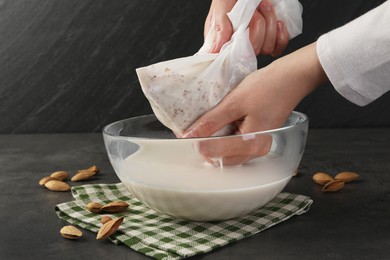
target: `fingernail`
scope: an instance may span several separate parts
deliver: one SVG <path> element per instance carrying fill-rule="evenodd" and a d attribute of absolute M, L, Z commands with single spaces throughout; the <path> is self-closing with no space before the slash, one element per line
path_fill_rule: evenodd
<path fill-rule="evenodd" d="M 278 21 L 277 24 L 277 29 L 278 33 L 283 33 L 283 26 L 281 21 Z"/>
<path fill-rule="evenodd" d="M 215 48 L 216 50 L 216 43 L 214 42 L 211 47 L 210 49 L 210 53 L 216 53 Z"/>
<path fill-rule="evenodd" d="M 200 153 L 199 150 L 200 152 L 200 147 L 199 149 L 200 145 L 199 142 L 196 142 L 192 143 L 192 146 L 194 150 L 198 153 Z"/>
<path fill-rule="evenodd" d="M 213 161 L 213 166 L 216 167 L 220 167 L 221 165 L 220 161 L 222 160 L 218 159 L 211 159 L 212 163 Z"/>
<path fill-rule="evenodd" d="M 195 138 L 196 136 L 196 134 L 194 130 L 192 129 L 183 134 L 182 138 Z"/>

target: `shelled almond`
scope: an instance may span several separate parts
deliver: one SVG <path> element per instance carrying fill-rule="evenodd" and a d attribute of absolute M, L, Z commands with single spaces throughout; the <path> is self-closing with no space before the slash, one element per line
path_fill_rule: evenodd
<path fill-rule="evenodd" d="M 80 170 L 78 171 L 92 171 L 96 173 L 99 173 L 100 171 L 100 170 L 97 166 L 93 165 L 95 166 L 92 166 L 86 169 Z"/>
<path fill-rule="evenodd" d="M 340 180 L 346 182 L 350 182 L 357 179 L 359 176 L 360 175 L 354 172 L 341 172 L 339 173 L 335 176 L 336 181 L 337 180 Z"/>
<path fill-rule="evenodd" d="M 66 191 L 70 190 L 70 186 L 66 183 L 58 180 L 53 179 L 55 180 L 50 180 L 44 184 L 47 189 L 54 191 Z"/>
<path fill-rule="evenodd" d="M 314 182 L 323 186 L 322 191 L 325 192 L 333 192 L 341 190 L 345 185 L 345 183 L 350 182 L 357 179 L 359 176 L 359 174 L 352 172 L 344 171 L 346 172 L 341 172 L 337 174 L 334 178 L 330 175 L 326 173 L 319 172 L 314 174 L 312 178 Z"/>
<path fill-rule="evenodd" d="M 55 171 L 57 172 L 53 172 L 50 176 L 51 177 L 58 180 L 63 181 L 69 177 L 69 176 L 68 172 L 64 171 Z"/>
<path fill-rule="evenodd" d="M 63 181 L 69 177 L 69 174 L 65 171 L 58 171 L 54 172 L 50 175 L 43 178 L 39 181 L 39 185 L 43 186 L 47 182 L 51 180 L 56 180 Z"/>
<path fill-rule="evenodd" d="M 334 180 L 325 184 L 322 189 L 323 192 L 334 192 L 339 190 L 343 188 L 345 184 L 345 182 L 338 180 Z"/>
<path fill-rule="evenodd" d="M 95 171 L 85 170 L 81 170 L 83 171 L 78 171 L 71 179 L 71 181 L 75 182 L 80 181 L 88 180 L 89 179 L 97 173 Z"/>
<path fill-rule="evenodd" d="M 100 213 L 102 209 L 103 205 L 97 202 L 91 202 L 86 205 L 86 209 L 93 213 Z"/>
<path fill-rule="evenodd" d="M 97 240 L 101 240 L 107 238 L 116 232 L 123 221 L 124 217 L 119 217 L 121 218 L 114 219 L 109 221 L 102 225 L 102 226 L 99 230 L 96 238 Z"/>
<path fill-rule="evenodd" d="M 45 183 L 51 180 L 53 180 L 55 179 L 50 176 L 47 176 L 43 178 L 39 181 L 39 185 L 43 186 L 43 185 L 47 184 Z"/>
<path fill-rule="evenodd" d="M 39 180 L 39 182 L 38 182 L 40 186 L 44 186 L 50 190 L 55 191 L 66 191 L 70 190 L 70 186 L 64 181 L 69 178 L 69 174 L 68 172 L 63 170 L 59 170 L 59 171 L 52 172 L 49 176 L 46 176 Z M 76 181 L 87 180 L 89 179 L 96 174 L 100 172 L 99 168 L 98 167 L 94 165 L 85 169 L 79 170 L 76 173 L 71 179 L 71 181 Z"/>
<path fill-rule="evenodd" d="M 103 216 L 100 220 L 101 223 L 103 224 L 107 223 L 107 222 L 112 220 L 112 218 L 108 216 Z"/>
<path fill-rule="evenodd" d="M 82 232 L 78 229 L 76 227 L 69 225 L 70 226 L 65 226 L 60 230 L 60 234 L 64 237 L 68 239 L 77 239 L 81 237 L 82 236 Z"/>
<path fill-rule="evenodd" d="M 121 212 L 125 210 L 129 207 L 129 204 L 123 201 L 113 201 L 104 205 L 98 202 L 90 202 L 86 205 L 86 209 L 91 212 L 94 213 L 106 212 L 107 213 L 117 213 Z"/>
<path fill-rule="evenodd" d="M 317 183 L 317 184 L 324 185 L 329 182 L 334 180 L 335 179 L 331 176 L 325 173 L 319 172 L 313 175 L 313 181 Z"/>
<path fill-rule="evenodd" d="M 118 213 L 123 211 L 128 208 L 129 204 L 123 201 L 114 201 L 105 205 L 100 209 L 103 211 L 109 213 Z"/>

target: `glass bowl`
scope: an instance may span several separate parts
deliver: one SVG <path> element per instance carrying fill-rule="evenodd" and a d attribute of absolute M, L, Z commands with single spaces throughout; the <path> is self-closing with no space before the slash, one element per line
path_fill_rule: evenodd
<path fill-rule="evenodd" d="M 308 119 L 306 115 L 294 111 L 281 128 L 246 134 L 217 137 L 178 139 L 152 115 L 141 116 L 118 121 L 107 125 L 103 130 L 104 143 L 111 163 L 117 175 L 121 181 L 134 196 L 149 207 L 157 211 L 177 218 L 195 221 L 216 221 L 229 219 L 244 215 L 264 205 L 280 193 L 291 178 L 299 165 L 305 146 L 308 129 Z M 212 158 L 217 166 L 207 163 L 200 151 L 199 147 L 215 148 L 242 145 L 256 152 L 256 146 L 262 146 L 262 141 L 272 140 L 269 151 L 266 155 L 253 158 L 244 164 L 233 166 L 225 166 L 223 155 Z"/>

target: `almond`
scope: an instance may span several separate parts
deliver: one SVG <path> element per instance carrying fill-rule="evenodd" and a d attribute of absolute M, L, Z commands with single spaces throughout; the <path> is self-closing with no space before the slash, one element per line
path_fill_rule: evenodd
<path fill-rule="evenodd" d="M 344 182 L 340 180 L 334 180 L 327 183 L 326 183 L 322 189 L 323 192 L 334 192 L 339 190 L 343 188 L 345 183 L 346 182 Z"/>
<path fill-rule="evenodd" d="M 69 176 L 68 172 L 64 171 L 55 171 L 57 172 L 53 172 L 50 176 L 51 177 L 58 180 L 63 181 L 69 177 Z"/>
<path fill-rule="evenodd" d="M 105 205 L 101 208 L 102 210 L 103 211 L 109 213 L 116 213 L 121 212 L 128 208 L 129 204 L 123 201 L 114 201 Z"/>
<path fill-rule="evenodd" d="M 99 240 L 107 238 L 113 234 L 117 231 L 120 225 L 123 221 L 124 217 L 119 217 L 121 218 L 114 219 L 109 221 L 102 225 L 102 226 L 99 230 L 96 239 Z"/>
<path fill-rule="evenodd" d="M 78 172 L 85 171 L 92 171 L 96 173 L 99 173 L 100 171 L 100 169 L 96 166 L 92 166 L 86 169 L 79 170 Z"/>
<path fill-rule="evenodd" d="M 88 180 L 89 179 L 96 174 L 94 171 L 91 171 L 84 170 L 77 172 L 71 179 L 71 181 L 77 182 L 78 181 Z"/>
<path fill-rule="evenodd" d="M 354 172 L 341 172 L 339 173 L 335 176 L 336 181 L 337 180 L 340 180 L 344 182 L 350 182 L 357 179 L 359 176 L 360 175 Z"/>
<path fill-rule="evenodd" d="M 97 213 L 101 212 L 101 209 L 103 205 L 97 202 L 91 202 L 86 205 L 86 209 L 93 213 Z"/>
<path fill-rule="evenodd" d="M 50 180 L 44 184 L 47 189 L 54 191 L 66 191 L 70 190 L 70 186 L 66 183 L 58 180 Z"/>
<path fill-rule="evenodd" d="M 331 176 L 325 173 L 320 172 L 315 174 L 314 174 L 312 178 L 314 182 L 318 183 L 316 184 L 324 185 L 329 182 L 334 180 L 335 179 Z"/>
<path fill-rule="evenodd" d="M 53 180 L 55 179 L 50 176 L 47 176 L 43 178 L 39 181 L 39 185 L 43 186 L 44 184 L 45 186 L 45 183 L 51 180 Z"/>
<path fill-rule="evenodd" d="M 76 227 L 69 225 L 70 226 L 65 226 L 60 230 L 60 234 L 64 237 L 68 239 L 77 239 L 81 237 L 82 236 L 82 232 L 78 229 Z"/>
<path fill-rule="evenodd" d="M 90 167 L 86 170 L 94 171 L 95 173 L 99 173 L 100 171 L 100 169 L 96 166 L 92 166 Z"/>
<path fill-rule="evenodd" d="M 104 224 L 107 223 L 107 222 L 112 220 L 112 218 L 108 216 L 103 216 L 100 221 L 103 225 Z"/>

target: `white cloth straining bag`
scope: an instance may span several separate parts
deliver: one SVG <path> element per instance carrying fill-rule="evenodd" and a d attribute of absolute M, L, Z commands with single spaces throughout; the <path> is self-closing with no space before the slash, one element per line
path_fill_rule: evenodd
<path fill-rule="evenodd" d="M 176 133 L 181 135 L 185 130 L 201 116 L 215 106 L 250 73 L 257 69 L 257 60 L 249 38 L 249 30 L 248 26 L 252 16 L 257 7 L 262 0 L 238 0 L 233 9 L 228 15 L 233 27 L 234 32 L 230 41 L 224 44 L 219 54 L 209 54 L 209 49 L 214 41 L 215 31 L 210 30 L 201 49 L 195 55 L 162 62 L 136 69 L 137 74 L 143 91 L 149 101 L 154 112 L 159 121 Z M 302 7 L 298 0 L 271 0 L 278 18 L 284 21 L 291 39 L 302 32 Z M 226 135 L 232 133 L 232 127 L 226 127 L 214 135 Z"/>

